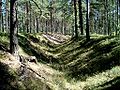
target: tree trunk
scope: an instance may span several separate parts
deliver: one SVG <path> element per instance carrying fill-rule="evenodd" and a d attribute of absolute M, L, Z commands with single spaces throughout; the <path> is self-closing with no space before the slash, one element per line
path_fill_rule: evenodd
<path fill-rule="evenodd" d="M 2 21 L 1 19 L 2 23 L 2 32 L 4 32 L 4 18 L 2 13 Z"/>
<path fill-rule="evenodd" d="M 26 25 L 27 33 L 29 33 L 29 20 L 28 18 L 29 14 L 29 9 L 28 8 L 29 4 L 28 6 L 29 2 L 26 2 Z"/>
<path fill-rule="evenodd" d="M 30 16 L 29 14 L 30 21 L 29 19 L 30 28 L 29 30 L 31 31 L 29 31 L 31 34 L 32 30 L 31 32 L 32 28 L 32 14 L 31 10 L 32 12 L 31 3 L 29 0 L 30 10 Z"/>
<path fill-rule="evenodd" d="M 117 24 L 116 31 L 116 35 L 118 35 L 118 31 L 119 21 L 119 1 L 117 0 L 116 3 L 117 15 L 116 13 L 117 17 L 116 15 Z"/>
<path fill-rule="evenodd" d="M 51 30 L 51 34 L 53 31 L 53 22 L 52 11 L 50 11 L 50 20 Z"/>
<path fill-rule="evenodd" d="M 89 0 L 86 0 L 86 6 L 87 10 L 86 17 L 86 40 L 89 41 L 90 40 L 89 29 Z"/>
<path fill-rule="evenodd" d="M 5 18 L 6 28 L 6 32 L 9 32 L 9 19 L 8 21 L 9 17 L 9 9 L 8 11 L 9 5 L 8 7 L 9 3 L 8 5 L 9 1 L 7 0 L 6 1 L 6 15 L 5 13 L 6 19 Z"/>
<path fill-rule="evenodd" d="M 32 33 L 35 33 L 35 23 L 33 11 L 32 13 Z"/>
<path fill-rule="evenodd" d="M 38 34 L 39 32 L 39 26 L 38 17 L 36 15 L 36 30 Z"/>
<path fill-rule="evenodd" d="M 81 32 L 81 35 L 83 35 L 83 21 L 82 8 L 82 0 L 78 0 L 79 10 L 79 28 Z"/>
<path fill-rule="evenodd" d="M 64 24 L 63 26 L 64 20 L 62 17 L 61 26 L 61 34 L 63 34 L 63 30 Z"/>
<path fill-rule="evenodd" d="M 45 28 L 46 26 L 45 33 L 47 33 L 48 27 L 48 21 L 46 19 L 46 24 Z"/>
<path fill-rule="evenodd" d="M 18 44 L 17 31 L 16 27 L 17 25 L 17 19 L 15 15 L 15 4 L 17 0 L 10 0 L 10 53 L 14 55 L 18 61 L 19 57 L 18 59 Z"/>
<path fill-rule="evenodd" d="M 74 0 L 74 11 L 75 15 L 74 13 L 75 17 L 75 38 L 78 38 L 78 34 L 77 23 L 77 9 L 76 4 L 76 0 Z"/>
<path fill-rule="evenodd" d="M 107 8 L 106 4 L 107 6 L 107 1 L 105 0 L 104 3 L 104 35 L 108 34 L 107 33 Z"/>
<path fill-rule="evenodd" d="M 0 32 L 2 29 L 1 30 L 2 27 L 2 0 L 0 0 Z"/>

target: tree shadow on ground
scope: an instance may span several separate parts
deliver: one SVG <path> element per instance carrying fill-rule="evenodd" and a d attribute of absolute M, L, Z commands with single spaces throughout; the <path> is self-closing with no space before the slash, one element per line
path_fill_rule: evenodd
<path fill-rule="evenodd" d="M 17 84 L 16 80 L 16 76 L 12 73 L 9 71 L 9 67 L 6 65 L 0 62 L 0 90 L 19 90 Z"/>
<path fill-rule="evenodd" d="M 103 84 L 96 88 L 102 87 L 103 89 L 101 90 L 120 90 L 120 77 L 117 77 L 112 80 Z"/>
<path fill-rule="evenodd" d="M 19 41 L 18 39 L 19 42 L 20 48 L 21 46 L 25 53 L 26 53 L 31 56 L 36 56 L 36 58 L 37 58 L 39 62 L 48 63 L 50 62 L 50 57 L 46 55 L 46 54 L 41 52 L 40 50 L 39 52 L 39 49 L 31 45 L 29 40 L 27 38 L 20 36 L 19 37 Z M 51 58 L 56 60 L 54 61 L 58 61 L 54 58 Z"/>
<path fill-rule="evenodd" d="M 103 52 L 105 53 L 101 53 L 99 50 L 98 52 L 94 51 L 97 53 L 91 53 L 91 54 L 88 59 L 89 60 L 86 60 L 78 61 L 78 63 L 71 67 L 69 67 L 69 71 L 70 71 L 68 75 L 72 75 L 70 76 L 74 77 L 78 79 L 82 79 L 84 80 L 88 77 L 86 76 L 91 76 L 96 73 L 99 73 L 108 69 L 110 69 L 115 66 L 120 64 L 120 51 L 116 52 L 117 51 L 113 51 L 111 54 L 111 50 L 109 51 L 108 49 L 108 54 L 109 52 L 108 56 L 107 53 Z M 93 54 L 94 56 L 94 57 L 92 56 Z"/>
<path fill-rule="evenodd" d="M 101 41 L 108 38 L 109 37 L 106 37 L 98 39 L 94 40 L 96 39 L 91 39 L 89 42 L 84 40 L 80 41 L 79 46 L 76 46 L 76 47 L 66 51 L 61 54 L 60 59 L 63 59 L 65 60 L 64 61 L 67 59 L 66 57 L 67 55 L 70 59 L 69 55 L 73 53 L 74 52 L 78 51 L 76 54 L 72 55 L 71 56 L 72 60 L 75 60 L 76 58 L 76 56 L 88 51 L 87 49 L 88 49 L 93 46 L 97 44 L 98 43 L 99 45 L 100 41 Z M 69 44 L 75 43 L 73 42 Z M 79 50 L 82 49 L 81 51 Z M 65 57 L 63 58 L 61 57 Z M 64 59 L 64 58 L 66 58 L 66 59 Z M 75 42 L 76 44 L 76 41 Z M 77 43 L 78 43 L 78 42 L 77 41 Z M 68 47 L 68 46 L 67 45 L 67 47 Z M 95 53 L 96 53 L 96 52 L 95 51 Z M 66 62 L 66 64 L 67 64 L 67 63 Z"/>
<path fill-rule="evenodd" d="M 71 60 L 75 60 L 77 55 L 79 55 L 87 51 L 87 49 L 97 44 L 97 43 L 101 43 L 99 42 L 106 39 L 109 37 L 105 37 L 103 38 L 95 39 L 91 39 L 89 42 L 85 40 L 85 39 L 79 42 L 79 45 L 80 46 L 77 46 L 74 48 L 66 51 L 61 54 L 60 59 L 62 60 L 63 59 L 63 61 L 67 60 L 68 61 L 67 57 L 65 60 L 66 55 L 67 56 L 70 58 L 71 57 Z M 78 52 L 74 55 L 72 55 L 69 57 L 69 55 L 73 53 L 75 51 L 81 50 L 79 49 L 83 49 L 83 50 Z M 78 41 L 73 41 L 75 42 L 71 42 L 71 43 L 64 46 L 64 47 L 68 47 L 70 44 L 75 43 L 77 42 L 78 44 Z M 63 58 L 63 57 L 64 57 L 65 58 Z M 65 64 L 65 63 L 64 62 L 64 64 Z M 67 64 L 67 63 L 66 62 L 66 64 Z M 69 59 L 69 60 L 70 60 L 70 59 Z"/>
<path fill-rule="evenodd" d="M 36 78 L 35 73 L 30 71 L 26 69 L 26 71 L 15 71 L 14 72 L 13 68 L 11 68 L 6 64 L 0 62 L 0 90 L 52 90 L 48 85 L 44 83 L 38 78 Z M 19 70 L 21 68 L 17 69 Z"/>
<path fill-rule="evenodd" d="M 116 52 L 117 51 L 113 51 L 113 48 L 117 47 L 119 44 L 115 42 L 110 42 L 109 44 L 100 46 L 100 42 L 103 40 L 108 39 L 108 37 L 104 37 L 106 38 L 96 39 L 98 40 L 92 40 L 89 42 L 82 42 L 81 46 L 74 49 L 70 51 L 68 55 L 67 53 L 69 52 L 63 54 L 59 59 L 63 61 L 63 63 L 62 63 L 65 70 L 69 73 L 67 73 L 68 78 L 69 76 L 73 78 L 84 80 L 89 76 L 91 76 L 95 74 L 95 73 L 99 73 L 108 69 L 110 69 L 115 66 L 120 64 L 120 51 Z M 94 50 L 93 51 L 85 56 L 85 58 L 80 58 L 79 55 L 86 52 L 90 51 L 90 50 Z M 76 60 L 78 60 L 74 63 L 76 64 L 69 65 L 67 66 L 65 66 L 71 62 L 74 62 Z M 73 55 L 70 56 L 70 52 L 71 54 L 75 51 L 74 50 L 76 51 L 77 49 L 78 52 Z M 84 50 L 79 51 L 81 48 Z M 79 60 L 76 59 L 78 58 Z M 87 50 L 88 48 L 89 50 Z M 63 67 L 59 67 L 61 68 Z M 63 69 L 59 69 L 61 70 Z M 89 49 L 90 48 L 92 49 Z"/>

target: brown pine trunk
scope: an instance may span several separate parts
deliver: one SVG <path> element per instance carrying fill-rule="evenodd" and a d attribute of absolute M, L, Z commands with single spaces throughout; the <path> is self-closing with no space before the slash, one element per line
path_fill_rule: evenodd
<path fill-rule="evenodd" d="M 53 22 L 52 11 L 50 11 L 50 22 L 51 30 L 51 34 L 53 31 Z"/>
<path fill-rule="evenodd" d="M 90 0 L 86 0 L 86 6 L 87 10 L 86 17 L 86 40 L 89 41 L 90 40 L 89 29 L 89 2 L 88 1 Z"/>
<path fill-rule="evenodd" d="M 61 34 L 63 34 L 63 30 L 64 24 L 63 26 L 64 21 L 62 17 L 61 26 Z"/>
<path fill-rule="evenodd" d="M 15 13 L 15 6 L 16 8 L 15 4 L 17 0 L 10 0 L 10 53 L 12 54 L 17 58 L 15 59 L 19 59 L 18 56 L 18 44 L 17 31 L 16 27 L 17 25 L 17 19 Z"/>
<path fill-rule="evenodd" d="M 29 11 L 28 6 L 28 2 L 26 2 L 26 25 L 27 33 L 29 33 L 29 18 L 28 20 L 29 13 L 28 15 Z"/>
<path fill-rule="evenodd" d="M 33 22 L 33 27 L 32 25 L 33 29 L 33 33 L 35 33 L 36 32 L 35 27 L 35 16 L 32 16 Z"/>
<path fill-rule="evenodd" d="M 29 14 L 30 21 L 29 19 L 30 23 L 29 21 L 30 27 L 30 34 L 32 31 L 31 32 L 32 28 L 32 15 L 31 8 L 32 10 L 31 6 L 31 2 L 29 0 L 30 10 L 30 16 Z"/>
<path fill-rule="evenodd" d="M 51 0 L 50 3 L 50 32 L 53 33 L 53 5 L 52 7 L 53 1 Z"/>
<path fill-rule="evenodd" d="M 117 22 L 116 33 L 116 35 L 118 35 L 118 31 L 119 21 L 119 1 L 117 0 L 116 5 L 117 14 L 116 18 Z"/>
<path fill-rule="evenodd" d="M 39 26 L 38 17 L 36 15 L 36 30 L 38 34 L 39 32 Z"/>
<path fill-rule="evenodd" d="M 79 28 L 81 32 L 81 35 L 83 35 L 83 21 L 82 8 L 82 0 L 78 0 L 79 10 Z"/>
<path fill-rule="evenodd" d="M 8 21 L 9 17 L 9 12 L 8 8 L 9 8 L 8 4 L 8 0 L 6 0 L 6 12 L 5 17 L 6 17 L 5 21 L 6 25 L 6 32 L 9 32 L 9 19 Z"/>
<path fill-rule="evenodd" d="M 0 32 L 2 29 L 2 0 L 0 0 Z"/>
<path fill-rule="evenodd" d="M 4 18 L 2 13 L 2 21 L 1 19 L 2 23 L 2 32 L 4 32 Z"/>
<path fill-rule="evenodd" d="M 76 0 L 74 0 L 74 11 L 75 15 L 74 13 L 75 17 L 75 38 L 78 38 L 78 34 L 77 23 L 77 9 L 76 4 Z"/>
<path fill-rule="evenodd" d="M 48 21 L 46 19 L 46 27 L 45 25 L 46 28 L 45 33 L 47 33 L 48 27 Z"/>

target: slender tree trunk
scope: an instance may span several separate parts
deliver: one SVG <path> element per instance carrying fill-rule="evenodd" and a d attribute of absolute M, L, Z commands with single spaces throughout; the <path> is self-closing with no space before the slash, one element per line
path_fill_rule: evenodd
<path fill-rule="evenodd" d="M 64 24 L 63 26 L 64 20 L 62 17 L 61 24 L 61 34 L 65 33 L 63 31 Z"/>
<path fill-rule="evenodd" d="M 65 28 L 64 30 L 65 26 L 65 23 L 64 25 L 65 21 L 65 14 L 63 14 L 63 24 L 62 28 L 63 32 L 62 30 L 63 33 L 61 34 L 65 34 Z M 64 9 L 63 12 L 64 13 L 65 13 Z"/>
<path fill-rule="evenodd" d="M 22 16 L 22 32 L 25 33 L 26 32 L 25 29 L 24 18 L 24 16 Z"/>
<path fill-rule="evenodd" d="M 39 23 L 39 32 L 41 32 L 41 24 L 40 15 L 38 19 L 39 21 L 38 20 Z"/>
<path fill-rule="evenodd" d="M 108 20 L 108 35 L 110 35 L 110 20 Z"/>
<path fill-rule="evenodd" d="M 28 15 L 29 17 L 29 12 L 28 5 L 29 7 L 28 3 L 30 2 L 26 2 L 26 25 L 27 33 L 29 33 L 29 22 Z"/>
<path fill-rule="evenodd" d="M 36 28 L 38 34 L 39 32 L 39 26 L 38 17 L 36 15 Z"/>
<path fill-rule="evenodd" d="M 41 21 L 41 32 L 43 32 L 43 26 L 44 28 L 43 23 L 43 19 L 42 17 L 40 23 Z"/>
<path fill-rule="evenodd" d="M 94 31 L 94 8 L 92 7 L 88 8 L 90 9 L 89 22 L 90 26 L 89 29 L 90 33 L 92 33 L 93 35 Z M 91 3 L 93 3 L 92 0 Z"/>
<path fill-rule="evenodd" d="M 108 11 L 109 13 L 108 9 L 109 5 L 108 4 L 108 0 L 106 0 L 106 18 L 107 22 L 106 20 L 107 29 L 106 27 L 107 31 L 108 35 L 110 34 L 108 33 L 109 31 L 109 18 Z"/>
<path fill-rule="evenodd" d="M 82 8 L 82 0 L 78 0 L 79 10 L 79 28 L 81 32 L 81 35 L 85 34 L 83 32 L 83 21 Z"/>
<path fill-rule="evenodd" d="M 2 0 L 0 2 L 0 17 L 1 21 L 0 19 L 1 27 L 1 32 L 4 32 L 4 22 L 3 11 L 3 7 L 2 9 L 3 5 Z"/>
<path fill-rule="evenodd" d="M 9 27 L 8 23 L 9 25 L 8 21 L 9 23 L 8 17 L 9 19 L 9 12 L 8 7 L 9 9 L 8 4 L 8 0 L 6 0 L 6 8 L 5 19 L 6 31 L 7 33 L 8 31 Z"/>
<path fill-rule="evenodd" d="M 77 23 L 77 9 L 76 4 L 76 0 L 74 0 L 74 7 L 75 19 L 75 38 L 78 38 L 78 34 Z"/>
<path fill-rule="evenodd" d="M 0 0 L 0 32 L 2 29 L 2 0 Z"/>
<path fill-rule="evenodd" d="M 45 33 L 47 33 L 47 28 L 48 30 L 47 23 L 47 19 L 45 22 Z"/>
<path fill-rule="evenodd" d="M 32 26 L 32 15 L 31 11 L 32 13 L 31 8 L 32 10 L 31 6 L 31 2 L 29 0 L 30 10 L 30 17 L 29 15 L 30 21 L 29 19 L 30 23 L 29 21 L 30 25 L 30 32 L 31 34 Z"/>
<path fill-rule="evenodd" d="M 66 21 L 64 21 L 64 35 L 66 35 L 67 31 L 66 25 Z"/>
<path fill-rule="evenodd" d="M 35 24 L 34 15 L 32 15 L 32 33 L 35 33 Z M 32 14 L 33 14 L 33 13 L 32 12 Z"/>
<path fill-rule="evenodd" d="M 10 13 L 9 15 L 10 11 L 8 11 L 8 33 L 10 33 Z"/>
<path fill-rule="evenodd" d="M 16 6 L 15 9 L 15 15 L 17 23 L 16 22 L 16 27 L 15 27 L 17 31 L 17 35 L 19 31 L 19 29 L 18 22 L 19 24 L 18 19 L 18 10 L 17 3 L 14 5 Z"/>
<path fill-rule="evenodd" d="M 2 21 L 1 19 L 2 23 L 2 32 L 4 32 L 4 18 L 2 13 Z"/>
<path fill-rule="evenodd" d="M 58 33 L 59 23 L 59 22 L 56 18 L 55 25 L 55 33 Z"/>
<path fill-rule="evenodd" d="M 15 4 L 17 0 L 10 0 L 10 53 L 14 55 L 16 58 L 16 59 L 20 59 L 18 57 L 18 44 L 17 31 L 16 27 L 17 25 L 17 19 L 15 15 Z"/>
<path fill-rule="evenodd" d="M 104 35 L 108 34 L 107 33 L 107 0 L 104 0 Z"/>
<path fill-rule="evenodd" d="M 53 20 L 52 15 L 52 11 L 50 11 L 50 20 L 51 30 L 51 34 L 53 31 Z"/>
<path fill-rule="evenodd" d="M 53 33 L 53 5 L 52 7 L 53 3 L 53 0 L 51 0 L 50 3 L 50 28 L 51 26 L 50 30 L 52 31 L 49 32 Z"/>
<path fill-rule="evenodd" d="M 118 34 L 118 30 L 119 18 L 119 2 L 120 1 L 116 0 L 116 7 L 117 11 L 116 18 L 117 22 L 116 29 L 116 36 Z"/>
<path fill-rule="evenodd" d="M 90 40 L 89 29 L 89 0 L 86 0 L 86 6 L 87 10 L 86 17 L 86 40 L 89 41 Z"/>

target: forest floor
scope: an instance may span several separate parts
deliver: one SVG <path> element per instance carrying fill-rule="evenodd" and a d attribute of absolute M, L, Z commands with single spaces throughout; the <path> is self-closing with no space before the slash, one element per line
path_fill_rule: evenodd
<path fill-rule="evenodd" d="M 0 90 L 9 90 L 9 88 L 12 88 L 20 90 L 28 89 L 31 90 L 111 90 L 109 89 L 115 90 L 119 90 L 120 86 L 120 37 L 118 36 L 115 37 L 113 36 L 91 35 L 91 39 L 88 43 L 85 38 L 86 37 L 81 36 L 77 39 L 71 39 L 71 37 L 58 34 L 41 34 L 43 33 L 37 34 L 20 34 L 18 35 L 19 43 L 19 54 L 25 57 L 34 56 L 37 58 L 38 62 L 37 64 L 32 62 L 26 61 L 28 62 L 22 63 L 20 62 L 15 60 L 15 59 L 12 55 L 8 53 L 9 47 L 9 37 L 7 34 L 1 33 L 0 36 Z"/>

